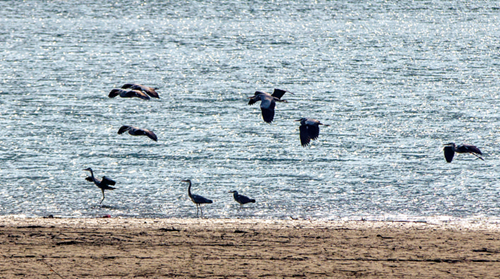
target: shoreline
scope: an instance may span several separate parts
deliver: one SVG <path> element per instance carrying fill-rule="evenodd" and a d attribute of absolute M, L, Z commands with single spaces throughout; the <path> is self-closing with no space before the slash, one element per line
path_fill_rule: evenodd
<path fill-rule="evenodd" d="M 0 278 L 38 277 L 57 278 L 137 278 L 209 277 L 214 278 L 298 277 L 305 278 L 346 278 L 355 277 L 378 278 L 386 277 L 437 278 L 500 277 L 500 225 L 486 222 L 458 223 L 447 222 L 438 224 L 422 222 L 364 221 L 265 220 L 255 219 L 180 219 L 120 218 L 30 218 L 0 217 L 0 253 L 4 260 L 0 262 Z"/>
<path fill-rule="evenodd" d="M 479 230 L 500 231 L 500 223 L 488 221 L 487 219 L 470 221 L 465 220 L 449 221 L 437 221 L 433 222 L 423 221 L 408 221 L 400 220 L 396 221 L 388 220 L 384 221 L 372 220 L 348 220 L 330 221 L 318 220 L 296 219 L 285 220 L 277 219 L 261 219 L 247 218 L 243 219 L 233 218 L 222 219 L 200 218 L 149 218 L 95 217 L 75 218 L 53 217 L 22 217 L 0 216 L 0 227 L 32 226 L 43 227 L 50 226 L 80 228 L 143 228 L 156 229 L 165 226 L 189 226 L 193 228 L 205 228 L 208 226 L 213 229 L 222 228 L 229 228 L 250 227 L 259 229 L 302 228 L 315 229 L 320 228 L 333 229 L 342 227 L 352 229 L 364 229 L 399 228 L 403 229 L 418 228 L 427 228 L 457 230 Z"/>

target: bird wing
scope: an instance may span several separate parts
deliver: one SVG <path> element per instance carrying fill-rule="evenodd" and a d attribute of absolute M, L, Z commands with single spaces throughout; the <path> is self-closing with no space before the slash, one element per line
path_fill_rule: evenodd
<path fill-rule="evenodd" d="M 112 89 L 109 94 L 108 96 L 109 98 L 113 98 L 117 96 L 122 92 L 124 91 L 120 89 Z"/>
<path fill-rule="evenodd" d="M 476 153 L 482 155 L 482 153 L 479 148 L 475 147 L 477 146 L 469 145 L 463 145 L 463 146 L 468 152 L 472 153 Z M 457 147 L 460 148 L 460 147 L 461 146 Z"/>
<path fill-rule="evenodd" d="M 101 189 L 106 190 L 113 190 L 117 188 L 113 187 L 112 187 L 106 184 L 101 184 L 101 186 L 99 186 Z"/>
<path fill-rule="evenodd" d="M 192 195 L 191 197 L 194 202 L 198 204 L 207 203 L 213 203 L 213 201 L 204 197 L 203 197 L 199 195 Z"/>
<path fill-rule="evenodd" d="M 309 132 L 309 134 L 310 138 L 314 140 L 318 138 L 320 130 L 319 125 L 315 124 L 317 125 L 307 125 Z"/>
<path fill-rule="evenodd" d="M 131 88 L 135 86 L 136 85 L 132 83 L 128 83 L 126 84 L 125 84 L 120 88 L 125 89 Z"/>
<path fill-rule="evenodd" d="M 118 131 L 118 134 L 122 134 L 128 130 L 129 130 L 130 126 L 128 126 L 124 125 L 120 127 Z"/>
<path fill-rule="evenodd" d="M 242 195 L 238 195 L 238 199 L 240 203 L 244 204 L 252 202 L 255 203 L 255 199 L 250 199 L 249 197 Z"/>
<path fill-rule="evenodd" d="M 260 100 L 261 99 L 257 99 L 256 97 L 250 97 L 250 99 L 248 103 L 248 105 L 252 105 L 256 103 L 256 102 Z"/>
<path fill-rule="evenodd" d="M 94 182 L 93 178 L 90 176 L 89 176 L 84 179 L 90 182 Z"/>
<path fill-rule="evenodd" d="M 103 176 L 102 179 L 101 183 L 103 183 L 109 185 L 115 185 L 116 183 L 115 181 L 105 176 Z"/>
<path fill-rule="evenodd" d="M 276 103 L 271 95 L 267 94 L 269 95 L 260 95 L 261 103 L 260 108 L 261 106 L 262 116 L 264 121 L 268 123 L 270 123 L 273 121 L 275 113 L 275 109 Z"/>
<path fill-rule="evenodd" d="M 455 152 L 453 146 L 445 146 L 443 149 L 445 158 L 448 163 L 451 163 L 453 159 Z"/>
<path fill-rule="evenodd" d="M 300 133 L 300 137 L 301 145 L 305 147 L 306 146 L 310 143 L 311 138 L 309 132 L 308 126 L 306 125 L 302 125 L 299 127 Z"/>
<path fill-rule="evenodd" d="M 286 90 L 278 89 L 274 89 L 274 91 L 272 95 L 272 96 L 277 98 L 280 99 L 281 99 L 282 96 L 287 92 Z"/>
<path fill-rule="evenodd" d="M 151 139 L 155 141 L 157 141 L 157 137 L 154 132 L 145 129 L 143 130 L 145 134 L 146 135 Z"/>
<path fill-rule="evenodd" d="M 261 100 L 261 93 L 263 92 L 257 91 L 256 91 L 254 96 L 248 98 L 250 98 L 250 99 L 248 103 L 250 105 L 252 105 Z"/>
<path fill-rule="evenodd" d="M 131 97 L 136 97 L 146 100 L 150 100 L 150 97 L 146 94 L 140 90 L 137 90 L 135 89 L 128 92 L 133 92 L 134 96 Z"/>
<path fill-rule="evenodd" d="M 142 90 L 147 94 L 152 97 L 154 98 L 158 98 L 158 99 L 160 98 L 158 93 L 154 90 L 156 89 L 154 88 L 143 86 Z"/>
<path fill-rule="evenodd" d="M 274 108 L 274 106 L 273 106 L 269 108 L 262 108 L 261 106 L 262 116 L 262 117 L 265 122 L 270 123 L 273 121 L 275 113 Z"/>
<path fill-rule="evenodd" d="M 160 98 L 158 94 L 155 90 L 157 89 L 155 88 L 154 88 L 146 86 L 140 84 L 128 83 L 129 84 L 124 84 L 121 88 L 127 89 L 125 88 L 130 88 L 134 90 L 139 90 L 154 98 Z"/>

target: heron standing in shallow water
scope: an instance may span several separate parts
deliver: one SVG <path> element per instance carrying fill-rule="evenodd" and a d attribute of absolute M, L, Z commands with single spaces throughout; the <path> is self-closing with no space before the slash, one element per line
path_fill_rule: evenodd
<path fill-rule="evenodd" d="M 101 205 L 105 197 L 104 190 L 112 190 L 117 189 L 108 185 L 114 185 L 117 183 L 116 182 L 109 178 L 105 176 L 102 177 L 102 180 L 100 180 L 94 177 L 93 170 L 90 168 L 86 168 L 88 169 L 84 169 L 84 171 L 89 171 L 91 174 L 91 176 L 87 177 L 86 180 L 92 182 L 94 182 L 95 185 L 101 189 L 103 197 L 100 203 Z"/>
<path fill-rule="evenodd" d="M 135 90 L 139 90 L 145 93 L 154 98 L 160 98 L 158 93 L 155 90 L 159 88 L 154 88 L 146 86 L 140 84 L 128 83 L 130 84 L 125 84 L 120 88 L 125 89 L 129 88 Z"/>
<path fill-rule="evenodd" d="M 310 142 L 310 140 L 314 140 L 318 138 L 320 130 L 319 125 L 329 126 L 331 125 L 324 124 L 319 121 L 315 119 L 309 118 L 302 118 L 294 121 L 300 121 L 301 125 L 299 129 L 300 131 L 300 138 L 301 144 L 303 147 L 307 146 Z"/>
<path fill-rule="evenodd" d="M 255 91 L 254 96 L 248 97 L 250 99 L 248 105 L 252 105 L 258 101 L 261 101 L 261 105 L 260 105 L 262 113 L 263 120 L 268 123 L 270 123 L 274 120 L 276 102 L 288 102 L 285 100 L 280 99 L 285 93 L 289 91 L 279 89 L 275 89 L 272 95 L 266 92 L 259 91 Z M 294 93 L 289 92 L 292 94 Z"/>
<path fill-rule="evenodd" d="M 451 163 L 454 157 L 455 153 L 469 153 L 484 161 L 484 159 L 479 155 L 483 155 L 479 148 L 473 145 L 462 144 L 457 146 L 453 143 L 447 143 L 449 144 L 444 144 L 444 148 L 443 149 L 445 158 L 448 163 Z"/>
<path fill-rule="evenodd" d="M 193 195 L 191 192 L 191 188 L 192 184 L 191 180 L 187 179 L 189 180 L 183 180 L 180 182 L 185 182 L 189 183 L 188 190 L 188 195 L 192 201 L 192 202 L 196 204 L 197 208 L 197 217 L 198 215 L 198 209 L 200 209 L 202 217 L 204 215 L 200 206 L 202 204 L 209 204 L 213 203 L 213 201 L 199 195 Z"/>
<path fill-rule="evenodd" d="M 157 141 L 157 136 L 152 131 L 145 129 L 141 129 L 136 127 L 124 125 L 123 126 L 122 125 L 118 131 L 118 134 L 122 134 L 127 131 L 128 131 L 129 134 L 134 136 L 145 135 L 149 137 L 151 139 L 155 141 Z"/>
<path fill-rule="evenodd" d="M 227 192 L 229 193 L 233 193 L 234 200 L 240 204 L 240 206 L 241 206 L 248 203 L 255 203 L 255 199 L 250 199 L 249 197 L 242 195 L 238 194 L 238 192 L 234 190 L 232 191 Z"/>

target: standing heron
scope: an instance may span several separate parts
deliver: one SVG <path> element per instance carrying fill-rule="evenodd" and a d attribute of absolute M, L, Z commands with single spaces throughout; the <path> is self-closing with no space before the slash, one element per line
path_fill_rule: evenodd
<path fill-rule="evenodd" d="M 154 98 L 160 98 L 158 93 L 155 90 L 159 88 L 154 88 L 146 86 L 140 84 L 128 83 L 129 84 L 125 84 L 120 88 L 125 89 L 129 88 L 135 90 L 139 90 L 145 93 Z"/>
<path fill-rule="evenodd" d="M 189 180 L 183 180 L 180 182 L 185 182 L 189 183 L 188 190 L 188 195 L 192 201 L 192 202 L 196 204 L 197 208 L 197 217 L 198 215 L 198 209 L 200 209 L 202 217 L 203 215 L 202 208 L 199 206 L 202 204 L 209 204 L 213 203 L 213 201 L 199 195 L 193 195 L 191 192 L 191 188 L 192 184 L 191 180 L 187 179 Z"/>
<path fill-rule="evenodd" d="M 118 134 L 122 134 L 127 131 L 128 131 L 129 134 L 134 136 L 145 135 L 149 137 L 151 139 L 155 141 L 157 141 L 157 137 L 152 131 L 145 129 L 141 129 L 136 127 L 124 125 L 123 126 L 122 125 L 118 131 Z"/>
<path fill-rule="evenodd" d="M 275 89 L 272 95 L 266 92 L 258 91 L 254 92 L 254 96 L 248 97 L 250 99 L 248 103 L 250 105 L 252 105 L 258 101 L 261 101 L 261 105 L 260 105 L 262 113 L 263 120 L 268 123 L 270 123 L 274 120 L 276 102 L 288 102 L 285 100 L 280 99 L 285 93 L 289 91 L 279 89 Z M 294 93 L 289 92 L 292 94 Z"/>
<path fill-rule="evenodd" d="M 227 192 L 229 193 L 233 193 L 233 197 L 235 201 L 239 203 L 240 205 L 241 206 L 248 203 L 254 203 L 256 202 L 255 199 L 252 199 L 246 196 L 238 194 L 238 192 L 234 190 L 232 191 Z"/>
<path fill-rule="evenodd" d="M 102 180 L 100 180 L 94 177 L 93 170 L 90 168 L 86 168 L 88 169 L 84 169 L 84 171 L 88 171 L 92 174 L 86 178 L 87 181 L 94 182 L 95 185 L 101 189 L 103 197 L 100 203 L 101 205 L 105 197 L 104 190 L 112 190 L 117 189 L 108 185 L 114 185 L 117 183 L 116 182 L 109 178 L 105 176 L 102 177 Z"/>
<path fill-rule="evenodd" d="M 302 118 L 294 121 L 300 121 L 301 125 L 299 129 L 300 131 L 300 136 L 301 144 L 303 147 L 307 146 L 310 142 L 310 140 L 314 140 L 318 138 L 320 130 L 319 125 L 327 126 L 331 126 L 330 125 L 324 124 L 319 121 L 315 119 L 309 118 Z"/>
<path fill-rule="evenodd" d="M 479 148 L 473 145 L 462 144 L 457 146 L 453 143 L 447 143 L 449 144 L 444 144 L 444 148 L 443 149 L 445 158 L 448 163 L 451 163 L 454 157 L 455 153 L 469 153 L 484 161 L 484 159 L 479 155 L 483 155 Z"/>
<path fill-rule="evenodd" d="M 145 100 L 150 100 L 150 97 L 146 94 L 140 90 L 128 90 L 116 89 L 112 89 L 108 96 L 109 98 L 113 98 L 117 96 L 119 96 L 123 98 L 131 98 L 136 97 Z"/>

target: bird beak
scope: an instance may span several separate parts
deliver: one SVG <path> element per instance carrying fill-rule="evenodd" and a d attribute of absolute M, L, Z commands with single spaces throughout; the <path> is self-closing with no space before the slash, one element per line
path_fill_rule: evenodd
<path fill-rule="evenodd" d="M 301 121 L 301 119 L 297 119 L 299 120 L 293 120 L 296 121 Z"/>

